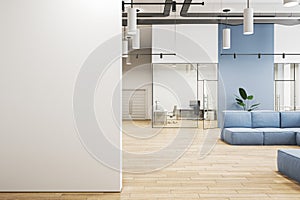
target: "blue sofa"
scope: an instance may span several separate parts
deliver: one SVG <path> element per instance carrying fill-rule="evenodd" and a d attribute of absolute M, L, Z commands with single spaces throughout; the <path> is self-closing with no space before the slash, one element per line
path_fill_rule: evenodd
<path fill-rule="evenodd" d="M 300 149 L 287 149 L 283 150 L 278 150 L 277 164 L 278 170 L 278 171 L 287 176 L 299 182 L 300 182 L 300 172 L 299 174 L 300 168 Z"/>
<path fill-rule="evenodd" d="M 235 145 L 296 145 L 296 144 L 300 145 L 300 112 L 286 112 L 264 111 L 254 111 L 250 112 L 246 111 L 224 111 L 224 121 L 221 134 L 221 139 L 230 144 Z"/>

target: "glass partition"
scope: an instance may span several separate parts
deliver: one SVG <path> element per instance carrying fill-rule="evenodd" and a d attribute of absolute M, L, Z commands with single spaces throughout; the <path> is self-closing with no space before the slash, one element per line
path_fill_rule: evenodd
<path fill-rule="evenodd" d="M 180 127 L 193 128 L 197 127 L 202 128 L 217 128 L 218 89 L 218 71 L 217 64 L 153 64 L 153 112 L 152 121 L 153 127 Z"/>
<path fill-rule="evenodd" d="M 296 110 L 300 110 L 300 80 L 299 82 L 300 74 L 300 68 L 299 70 L 300 64 L 295 64 L 295 105 L 296 103 L 295 108 Z"/>
<path fill-rule="evenodd" d="M 203 103 L 200 106 L 200 107 L 202 111 L 203 128 L 206 129 L 213 128 L 217 128 L 218 126 L 217 119 L 218 97 L 218 65 L 216 64 L 198 64 L 198 96 L 200 100 L 201 98 Z"/>
<path fill-rule="evenodd" d="M 152 121 L 153 127 L 180 127 L 193 128 L 198 127 L 199 112 L 199 108 L 200 104 L 197 98 L 197 65 L 189 64 L 153 64 L 153 114 Z"/>
<path fill-rule="evenodd" d="M 296 110 L 296 102 L 297 104 L 296 91 L 296 68 L 298 68 L 298 64 L 275 64 L 274 70 L 275 90 L 275 110 L 280 111 L 285 111 Z"/>

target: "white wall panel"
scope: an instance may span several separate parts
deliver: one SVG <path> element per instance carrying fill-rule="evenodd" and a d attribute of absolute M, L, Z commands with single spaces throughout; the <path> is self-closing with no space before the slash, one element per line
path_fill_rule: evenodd
<path fill-rule="evenodd" d="M 85 149 L 76 130 L 72 103 L 75 83 L 82 65 L 91 53 L 100 45 L 109 40 L 112 36 L 121 34 L 121 7 L 120 1 L 78 0 L 8 0 L 0 2 L 0 22 L 1 26 L 0 43 L 0 51 L 1 55 L 0 64 L 0 89 L 1 93 L 0 114 L 1 125 L 0 130 L 0 191 L 121 191 L 121 151 L 110 152 L 104 147 L 100 145 L 96 147 L 117 163 L 118 169 L 114 170 L 100 163 Z M 116 90 L 115 83 L 120 82 L 121 70 L 121 61 L 117 57 L 102 81 L 107 90 L 102 90 L 101 102 L 112 102 L 111 90 Z M 99 114 L 106 117 L 105 133 L 113 136 L 113 142 L 119 149 L 121 146 L 120 129 L 116 125 L 114 120 L 120 121 L 120 116 L 110 117 L 111 106 Z M 112 44 L 114 49 L 119 52 L 121 48 L 121 38 Z M 111 105 L 120 113 L 120 102 Z M 118 98 L 120 91 L 115 91 Z M 100 70 L 106 66 L 99 66 Z"/>
<path fill-rule="evenodd" d="M 152 57 L 153 63 L 218 63 L 218 25 L 156 25 L 153 26 L 152 39 L 152 43 L 153 47 L 152 52 L 155 53 L 176 53 L 176 56 L 164 56 L 163 59 L 156 55 Z"/>
<path fill-rule="evenodd" d="M 299 38 L 300 32 L 300 25 L 294 26 L 287 26 L 275 24 L 274 27 L 274 52 L 277 53 L 300 53 L 300 42 Z M 277 63 L 300 63 L 300 56 L 289 56 L 287 54 L 284 60 L 282 56 L 274 56 L 274 62 Z"/>

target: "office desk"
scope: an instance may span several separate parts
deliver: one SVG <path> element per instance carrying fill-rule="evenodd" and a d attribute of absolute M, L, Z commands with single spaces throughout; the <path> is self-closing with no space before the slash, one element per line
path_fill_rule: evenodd
<path fill-rule="evenodd" d="M 195 117 L 194 110 L 193 108 L 177 108 L 176 115 L 176 119 L 194 119 L 198 117 L 196 115 Z"/>

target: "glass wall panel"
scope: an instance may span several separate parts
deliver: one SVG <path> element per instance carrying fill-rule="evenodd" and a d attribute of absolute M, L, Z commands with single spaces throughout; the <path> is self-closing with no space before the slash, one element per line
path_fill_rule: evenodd
<path fill-rule="evenodd" d="M 300 64 L 295 64 L 295 100 L 296 98 L 295 102 L 296 100 L 295 104 L 296 102 L 295 108 L 296 106 L 296 110 L 300 110 L 300 79 L 299 81 L 300 75 L 300 70 L 299 68 Z"/>
<path fill-rule="evenodd" d="M 199 112 L 199 108 L 200 104 L 197 100 L 197 65 L 189 64 L 153 64 L 153 107 L 154 105 L 153 114 L 153 119 L 152 121 L 153 127 L 198 127 Z"/>
<path fill-rule="evenodd" d="M 299 66 L 295 64 L 275 64 L 274 70 L 275 90 L 275 110 L 280 111 L 287 111 L 296 110 L 297 94 L 298 93 L 296 89 L 298 86 L 296 86 L 296 74 L 298 70 L 295 68 Z"/>
<path fill-rule="evenodd" d="M 276 81 L 285 80 L 294 80 L 295 78 L 295 73 L 294 64 L 275 64 L 275 71 L 274 69 L 275 79 Z"/>
<path fill-rule="evenodd" d="M 218 80 L 218 71 L 217 64 L 198 64 L 198 80 Z"/>
<path fill-rule="evenodd" d="M 153 64 L 153 119 L 152 121 L 153 127 L 188 127 L 211 128 L 217 128 L 218 89 L 218 64 Z"/>
<path fill-rule="evenodd" d="M 204 118 L 203 125 L 204 129 L 217 128 L 217 118 L 218 98 L 218 82 L 213 80 L 202 81 L 204 86 L 203 89 L 204 89 L 203 94 L 203 120 Z M 199 83 L 201 82 L 200 80 Z"/>
<path fill-rule="evenodd" d="M 276 104 L 276 108 L 274 108 L 278 111 L 288 111 L 295 110 L 295 98 L 294 100 L 295 94 L 294 95 L 295 88 L 294 90 L 295 82 L 293 81 L 277 81 L 275 82 Z"/>

